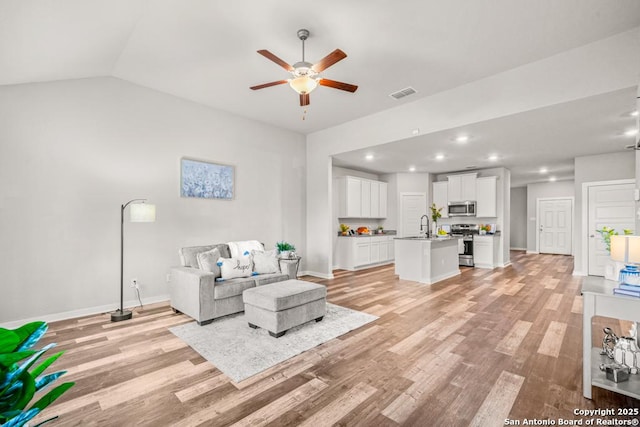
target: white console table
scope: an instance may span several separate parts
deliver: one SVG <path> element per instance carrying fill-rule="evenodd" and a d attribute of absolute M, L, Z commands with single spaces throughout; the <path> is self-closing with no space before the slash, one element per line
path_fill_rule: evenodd
<path fill-rule="evenodd" d="M 631 321 L 640 322 L 640 298 L 630 297 L 613 294 L 613 289 L 618 286 L 618 282 L 607 280 L 600 277 L 590 276 L 584 278 L 582 289 L 583 301 L 583 394 L 585 398 L 592 399 L 592 385 L 635 398 L 640 400 L 640 375 L 631 375 L 629 381 L 616 383 L 607 379 L 605 373 L 599 370 L 600 363 L 614 363 L 606 356 L 600 355 L 601 347 L 592 347 L 592 316 L 602 316 Z"/>

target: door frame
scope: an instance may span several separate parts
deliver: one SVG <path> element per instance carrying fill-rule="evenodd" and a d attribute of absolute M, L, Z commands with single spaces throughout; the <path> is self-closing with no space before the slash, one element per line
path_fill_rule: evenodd
<path fill-rule="evenodd" d="M 571 217 L 572 221 L 571 234 L 571 256 L 575 256 L 575 245 L 574 241 L 575 231 L 575 196 L 561 196 L 559 197 L 546 197 L 536 198 L 536 222 L 535 226 L 536 240 L 536 253 L 540 254 L 540 232 L 539 234 L 540 226 L 540 202 L 544 201 L 571 200 Z"/>
<path fill-rule="evenodd" d="M 596 186 L 612 185 L 635 184 L 637 180 L 633 179 L 626 179 L 602 181 L 582 182 L 582 201 L 581 205 L 582 209 L 581 216 L 581 233 L 580 237 L 581 245 L 581 263 L 579 272 L 574 270 L 573 275 L 588 276 L 589 267 L 589 232 L 588 228 L 589 212 L 588 196 L 590 188 Z"/>
<path fill-rule="evenodd" d="M 425 196 L 425 208 L 427 209 L 429 205 L 427 204 L 429 203 L 428 196 L 426 192 L 400 192 L 399 197 L 397 202 L 398 210 L 398 228 L 397 232 L 399 238 L 404 236 L 403 223 L 403 196 Z M 429 213 L 428 211 L 424 212 L 428 215 Z"/>

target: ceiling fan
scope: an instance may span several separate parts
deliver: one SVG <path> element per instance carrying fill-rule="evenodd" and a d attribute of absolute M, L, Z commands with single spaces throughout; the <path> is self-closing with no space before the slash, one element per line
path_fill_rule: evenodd
<path fill-rule="evenodd" d="M 302 61 L 296 63 L 292 66 L 267 50 L 258 50 L 257 52 L 280 66 L 291 73 L 292 77 L 288 79 L 276 81 L 250 87 L 251 90 L 256 90 L 287 83 L 299 94 L 301 106 L 306 106 L 310 104 L 309 94 L 319 85 L 333 88 L 350 92 L 356 92 L 358 86 L 324 78 L 320 76 L 321 72 L 348 56 L 342 50 L 337 49 L 332 52 L 315 64 L 310 63 L 305 61 L 305 41 L 309 36 L 309 31 L 305 29 L 300 29 L 297 33 L 298 37 L 302 42 Z"/>

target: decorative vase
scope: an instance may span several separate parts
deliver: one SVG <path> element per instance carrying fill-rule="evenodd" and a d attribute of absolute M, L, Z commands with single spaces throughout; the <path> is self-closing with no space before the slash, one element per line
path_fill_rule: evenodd
<path fill-rule="evenodd" d="M 435 237 L 438 235 L 438 227 L 437 222 L 433 222 L 432 227 L 432 236 Z"/>
<path fill-rule="evenodd" d="M 624 365 L 632 369 L 634 374 L 637 373 L 637 370 L 640 365 L 639 356 L 640 358 L 640 352 L 633 337 L 620 337 L 614 348 L 614 359 L 616 363 Z"/>
<path fill-rule="evenodd" d="M 624 268 L 625 264 L 621 262 L 617 262 L 610 259 L 604 264 L 604 278 L 608 280 L 617 281 L 619 280 L 619 274 L 620 270 Z"/>
<path fill-rule="evenodd" d="M 280 257 L 283 258 L 289 258 L 290 256 L 290 251 L 281 251 L 280 253 Z"/>

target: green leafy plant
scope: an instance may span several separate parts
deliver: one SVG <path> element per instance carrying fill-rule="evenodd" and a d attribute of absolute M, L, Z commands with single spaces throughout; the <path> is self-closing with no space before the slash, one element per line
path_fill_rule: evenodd
<path fill-rule="evenodd" d="M 438 209 L 434 202 L 430 207 L 431 213 L 431 217 L 433 222 L 436 223 L 442 216 L 441 212 L 443 208 L 441 207 L 439 208 Z"/>
<path fill-rule="evenodd" d="M 35 393 L 44 389 L 50 385 L 67 371 L 61 371 L 44 375 L 45 370 L 61 356 L 63 352 L 56 353 L 37 366 L 35 365 L 39 358 L 47 351 L 55 347 L 55 343 L 51 343 L 38 350 L 32 349 L 49 328 L 45 322 L 32 322 L 13 330 L 0 328 L 0 424 L 4 427 L 19 427 L 31 420 L 60 396 L 75 384 L 71 382 L 67 382 L 56 387 L 29 406 L 34 397 Z M 53 417 L 38 424 L 38 426 L 52 420 L 58 417 Z"/>
<path fill-rule="evenodd" d="M 347 225 L 343 223 L 342 224 L 341 222 L 340 227 L 341 232 L 345 233 L 345 232 L 349 231 L 350 227 Z"/>
<path fill-rule="evenodd" d="M 607 250 L 610 254 L 611 237 L 615 235 L 619 235 L 620 234 L 611 227 L 603 226 L 602 229 L 596 229 L 596 232 L 600 233 L 604 242 Z M 624 235 L 630 235 L 634 233 L 629 229 L 623 229 Z"/>
<path fill-rule="evenodd" d="M 279 252 L 288 251 L 293 251 L 295 250 L 295 246 L 291 244 L 284 241 L 280 242 L 277 242 L 276 244 L 276 248 L 277 248 Z"/>

